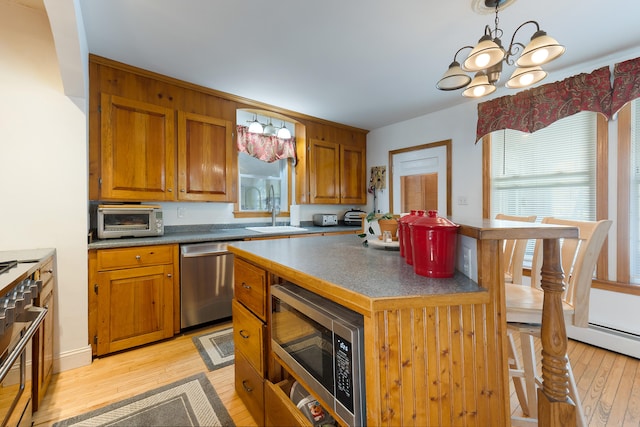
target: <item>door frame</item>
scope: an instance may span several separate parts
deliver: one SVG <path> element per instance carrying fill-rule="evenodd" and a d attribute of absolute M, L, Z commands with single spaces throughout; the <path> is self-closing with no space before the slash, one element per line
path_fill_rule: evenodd
<path fill-rule="evenodd" d="M 452 158 L 451 151 L 452 143 L 451 139 L 424 144 L 417 146 L 408 147 L 396 150 L 390 150 L 388 159 L 389 169 L 389 203 L 390 207 L 389 211 L 393 211 L 393 156 L 409 152 L 436 148 L 444 146 L 446 151 L 446 175 L 445 179 L 446 187 L 446 192 L 447 208 L 446 215 L 451 217 L 452 213 L 451 184 L 452 182 Z M 438 186 L 442 185 L 443 180 L 438 180 Z"/>

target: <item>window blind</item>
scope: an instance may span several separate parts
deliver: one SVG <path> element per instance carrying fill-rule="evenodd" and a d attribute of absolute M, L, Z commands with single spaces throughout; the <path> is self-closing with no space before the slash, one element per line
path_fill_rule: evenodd
<path fill-rule="evenodd" d="M 597 118 L 594 112 L 581 112 L 558 121 L 549 126 L 531 134 L 508 129 L 491 133 L 491 216 L 501 213 L 521 216 L 536 215 L 538 223 L 543 218 L 549 216 L 567 219 L 584 220 L 596 220 L 596 167 L 597 145 Z M 525 261 L 529 264 L 533 253 L 533 241 L 530 240 Z"/>

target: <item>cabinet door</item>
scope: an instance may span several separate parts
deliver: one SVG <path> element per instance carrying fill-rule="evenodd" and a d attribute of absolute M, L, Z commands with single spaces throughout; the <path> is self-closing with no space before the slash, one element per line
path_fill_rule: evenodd
<path fill-rule="evenodd" d="M 341 204 L 366 204 L 366 186 L 365 182 L 366 176 L 365 170 L 366 166 L 365 149 L 360 147 L 340 145 L 340 166 Z"/>
<path fill-rule="evenodd" d="M 173 336 L 173 265 L 158 265 L 145 267 L 99 272 L 97 293 L 98 307 L 98 333 L 97 354 L 100 355 L 117 351 L 152 342 Z"/>
<path fill-rule="evenodd" d="M 101 195 L 103 199 L 132 200 L 173 200 L 175 197 L 173 192 L 175 164 L 175 110 L 103 93 L 101 97 L 101 152 L 102 158 Z"/>
<path fill-rule="evenodd" d="M 231 121 L 185 112 L 178 112 L 178 184 L 179 188 L 178 199 L 196 201 L 235 201 L 235 193 L 233 185 L 235 181 L 235 160 L 233 142 L 233 125 Z"/>
<path fill-rule="evenodd" d="M 33 410 L 36 411 L 39 407 L 45 394 L 53 372 L 53 347 L 54 325 L 54 305 L 53 301 L 54 289 L 54 280 L 51 274 L 52 270 L 52 264 L 49 264 L 42 269 L 47 271 L 43 273 L 40 278 L 44 283 L 41 291 L 35 301 L 35 306 L 47 308 L 48 311 L 39 329 L 34 336 L 33 343 L 32 371 L 33 401 Z"/>
<path fill-rule="evenodd" d="M 338 143 L 316 140 L 309 140 L 309 169 L 310 191 L 310 203 L 323 204 L 336 204 L 340 203 L 340 170 L 339 172 L 340 147 Z"/>

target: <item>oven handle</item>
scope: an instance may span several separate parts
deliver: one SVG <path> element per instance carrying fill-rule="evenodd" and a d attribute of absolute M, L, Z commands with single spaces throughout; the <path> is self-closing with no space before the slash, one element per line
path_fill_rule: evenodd
<path fill-rule="evenodd" d="M 29 316 L 36 316 L 31 323 L 13 350 L 0 368 L 0 383 L 4 380 L 14 363 L 20 356 L 23 351 L 40 326 L 48 311 L 48 308 L 32 307 L 27 312 Z"/>

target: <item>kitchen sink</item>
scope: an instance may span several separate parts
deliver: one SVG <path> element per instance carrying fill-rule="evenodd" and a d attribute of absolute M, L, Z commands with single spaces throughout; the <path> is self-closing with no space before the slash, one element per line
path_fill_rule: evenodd
<path fill-rule="evenodd" d="M 292 232 L 305 231 L 307 229 L 293 226 L 259 226 L 257 227 L 246 227 L 247 231 L 248 230 L 254 231 L 262 233 L 275 233 Z"/>

